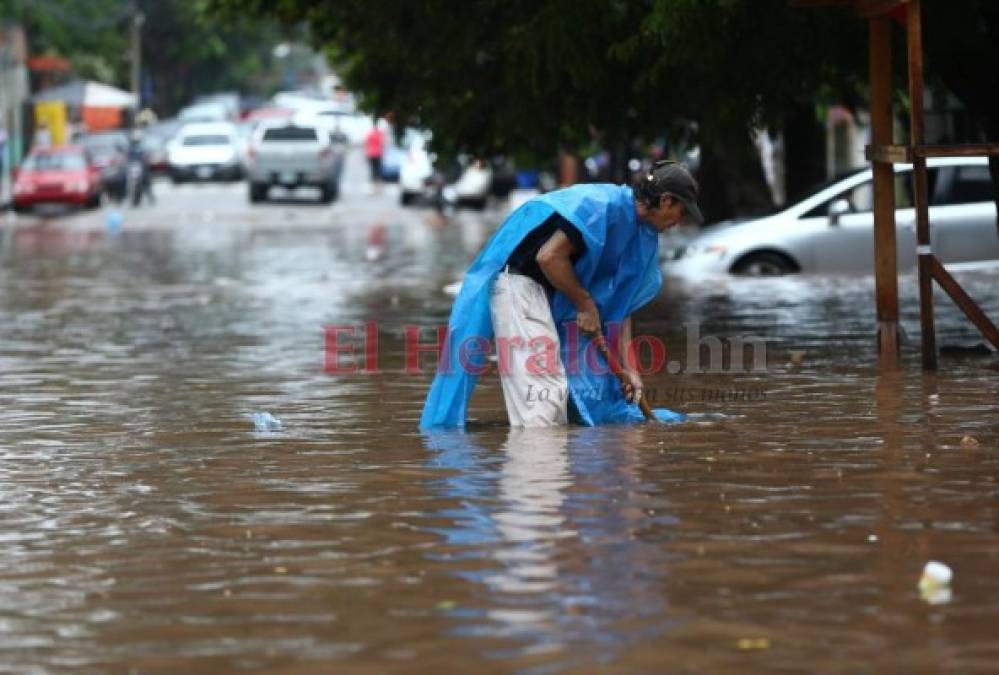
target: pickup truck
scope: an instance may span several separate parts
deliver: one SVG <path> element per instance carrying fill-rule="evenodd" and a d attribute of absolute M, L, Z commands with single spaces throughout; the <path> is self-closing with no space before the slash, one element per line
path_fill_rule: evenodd
<path fill-rule="evenodd" d="M 320 202 L 328 203 L 337 198 L 343 165 L 345 139 L 336 134 L 332 134 L 321 126 L 297 124 L 284 122 L 264 122 L 252 134 L 247 155 L 249 187 L 249 199 L 253 204 L 266 200 L 271 186 L 278 186 L 290 189 L 301 187 L 314 187 L 319 189 Z"/>

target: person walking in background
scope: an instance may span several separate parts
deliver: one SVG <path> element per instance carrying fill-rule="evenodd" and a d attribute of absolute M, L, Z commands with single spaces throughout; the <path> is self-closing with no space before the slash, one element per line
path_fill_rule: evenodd
<path fill-rule="evenodd" d="M 7 180 L 7 174 L 4 170 L 7 165 L 7 143 L 8 137 L 5 125 L 2 119 L 0 119 L 0 204 L 2 204 L 6 196 Z"/>
<path fill-rule="evenodd" d="M 382 167 L 382 159 L 384 151 L 385 139 L 384 131 L 376 123 L 369 132 L 365 139 L 365 153 L 369 163 L 371 174 L 371 181 L 374 186 L 379 185 L 381 181 Z"/>
<path fill-rule="evenodd" d="M 6 128 L 2 119 L 0 119 L 0 177 L 4 176 L 4 168 L 6 165 L 6 152 L 8 136 L 7 133 Z"/>
<path fill-rule="evenodd" d="M 130 133 L 128 151 L 127 155 L 129 164 L 128 171 L 134 171 L 138 174 L 135 178 L 138 183 L 132 187 L 135 192 L 131 196 L 135 205 L 139 205 L 144 197 L 151 205 L 156 203 L 155 197 L 152 191 L 151 172 L 148 156 L 142 142 L 142 131 L 135 129 Z"/>

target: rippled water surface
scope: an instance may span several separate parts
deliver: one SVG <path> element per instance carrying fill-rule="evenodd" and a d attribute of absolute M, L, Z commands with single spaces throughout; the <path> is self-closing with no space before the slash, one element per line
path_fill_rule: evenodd
<path fill-rule="evenodd" d="M 685 425 L 521 431 L 507 429 L 497 380 L 488 376 L 474 398 L 470 431 L 421 436 L 415 427 L 430 375 L 403 375 L 405 325 L 422 325 L 427 343 L 450 309 L 443 289 L 471 259 L 498 215 L 465 213 L 443 220 L 419 211 L 346 203 L 329 210 L 290 203 L 249 211 L 241 190 L 206 188 L 191 200 L 232 201 L 207 219 L 184 209 L 148 213 L 149 224 L 112 236 L 83 218 L 7 224 L 0 228 L 0 668 L 14 672 L 624 672 L 994 672 L 999 661 L 999 375 L 995 356 L 945 355 L 936 376 L 918 370 L 916 285 L 903 278 L 903 322 L 910 335 L 901 372 L 879 375 L 874 366 L 872 280 L 819 278 L 672 283 L 642 316 L 637 330 L 664 338 L 670 358 L 687 364 L 687 335 L 766 338 L 767 369 L 754 372 L 681 373 L 649 377 L 659 404 L 692 413 Z M 324 326 L 362 326 L 378 320 L 378 374 L 325 374 Z M 931 604 L 915 588 L 922 565 L 935 558 L 956 572 L 949 603 Z M 986 267 L 956 273 L 994 318 L 999 317 L 999 269 Z M 939 295 L 940 343 L 971 346 L 982 340 Z M 255 432 L 248 416 L 265 409 L 283 421 L 281 432 Z M 341 354 L 340 366 L 364 363 Z"/>

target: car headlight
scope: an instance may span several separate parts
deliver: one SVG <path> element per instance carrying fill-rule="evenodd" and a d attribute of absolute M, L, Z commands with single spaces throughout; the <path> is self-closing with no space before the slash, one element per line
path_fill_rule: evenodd
<path fill-rule="evenodd" d="M 30 193 L 34 191 L 34 185 L 29 183 L 15 183 L 13 190 L 15 194 L 25 194 Z"/>

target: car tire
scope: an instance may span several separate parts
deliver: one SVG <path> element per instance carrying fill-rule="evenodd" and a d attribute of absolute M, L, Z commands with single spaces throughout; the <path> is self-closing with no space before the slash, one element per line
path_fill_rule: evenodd
<path fill-rule="evenodd" d="M 759 251 L 742 256 L 732 267 L 732 273 L 743 276 L 780 276 L 799 272 L 800 268 L 786 255 L 772 251 Z"/>
<path fill-rule="evenodd" d="M 251 203 L 258 203 L 266 200 L 268 188 L 268 184 L 250 183 L 249 186 L 249 199 Z"/>
<path fill-rule="evenodd" d="M 403 191 L 400 195 L 400 204 L 403 206 L 408 206 L 412 204 L 414 200 L 415 195 L 411 193 Z"/>
<path fill-rule="evenodd" d="M 335 189 L 330 186 L 322 186 L 320 189 L 320 197 L 319 199 L 320 203 L 327 204 L 331 203 L 335 199 L 336 195 Z"/>
<path fill-rule="evenodd" d="M 98 190 L 92 198 L 86 202 L 86 208 L 92 210 L 99 209 L 102 205 L 104 194 L 103 190 Z"/>

